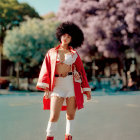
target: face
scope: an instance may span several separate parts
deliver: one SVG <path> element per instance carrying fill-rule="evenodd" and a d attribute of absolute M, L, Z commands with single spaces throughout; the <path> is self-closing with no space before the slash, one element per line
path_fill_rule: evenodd
<path fill-rule="evenodd" d="M 72 38 L 71 37 L 69 34 L 66 33 L 61 36 L 61 40 L 62 44 L 69 44 L 70 43 Z"/>

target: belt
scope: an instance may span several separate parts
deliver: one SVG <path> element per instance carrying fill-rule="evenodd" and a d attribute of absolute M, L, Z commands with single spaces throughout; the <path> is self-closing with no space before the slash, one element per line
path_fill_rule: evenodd
<path fill-rule="evenodd" d="M 64 77 L 68 75 L 72 75 L 72 72 L 68 72 L 67 75 L 63 76 L 63 74 L 58 74 L 60 75 L 56 74 L 55 73 L 55 77 Z"/>

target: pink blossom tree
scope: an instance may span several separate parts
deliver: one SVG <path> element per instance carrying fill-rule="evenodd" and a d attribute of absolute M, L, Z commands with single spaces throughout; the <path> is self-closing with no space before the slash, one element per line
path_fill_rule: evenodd
<path fill-rule="evenodd" d="M 122 57 L 126 49 L 130 48 L 134 49 L 137 53 L 140 53 L 140 1 L 138 0 L 99 0 L 61 0 L 61 4 L 59 9 L 57 13 L 57 19 L 61 21 L 62 22 L 67 20 L 72 21 L 78 25 L 83 30 L 85 38 L 85 40 L 83 44 L 81 49 L 79 49 L 80 52 L 82 56 L 90 54 L 89 55 L 90 58 L 94 53 L 95 48 L 97 47 L 98 51 L 103 53 L 104 56 L 109 57 Z"/>

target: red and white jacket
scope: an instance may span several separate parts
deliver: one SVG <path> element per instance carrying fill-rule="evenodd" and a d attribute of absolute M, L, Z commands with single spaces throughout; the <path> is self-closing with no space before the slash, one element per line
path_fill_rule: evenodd
<path fill-rule="evenodd" d="M 49 88 L 49 91 L 52 92 L 55 84 L 54 83 L 55 68 L 56 64 L 56 60 L 58 52 L 58 48 L 60 47 L 60 43 L 57 47 L 52 48 L 48 51 L 47 52 L 43 62 L 42 65 L 39 76 L 38 81 L 36 87 L 38 90 L 45 91 L 46 88 Z M 72 54 L 75 59 L 74 63 L 72 65 L 72 72 L 75 73 L 75 71 L 78 72 L 81 78 L 81 80 L 75 80 L 77 79 L 73 76 L 74 89 L 75 93 L 76 101 L 77 108 L 78 110 L 83 108 L 84 99 L 83 94 L 86 94 L 85 91 L 91 91 L 91 89 L 88 83 L 88 82 L 81 58 L 80 57 L 76 50 L 74 50 L 70 45 L 70 50 Z M 49 99 L 45 99 L 45 95 L 43 98 L 43 109 L 46 110 L 50 110 L 50 97 Z M 61 109 L 63 111 L 67 109 L 67 108 L 68 107 L 63 105 Z"/>

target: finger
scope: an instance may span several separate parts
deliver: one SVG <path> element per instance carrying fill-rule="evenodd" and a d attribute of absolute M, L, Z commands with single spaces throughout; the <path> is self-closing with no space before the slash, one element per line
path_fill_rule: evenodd
<path fill-rule="evenodd" d="M 47 94 L 45 97 L 45 99 L 48 99 L 49 98 Z"/>
<path fill-rule="evenodd" d="M 87 96 L 87 100 L 90 100 L 92 98 L 88 97 Z"/>
<path fill-rule="evenodd" d="M 49 91 L 47 91 L 46 90 L 45 95 L 48 95 L 49 93 Z"/>
<path fill-rule="evenodd" d="M 44 92 L 44 96 L 48 94 L 47 92 Z"/>
<path fill-rule="evenodd" d="M 45 98 L 48 98 L 49 96 L 49 92 L 45 92 L 44 94 Z"/>
<path fill-rule="evenodd" d="M 87 95 L 87 100 L 90 100 L 91 99 L 91 95 L 89 95 L 91 94 Z"/>

